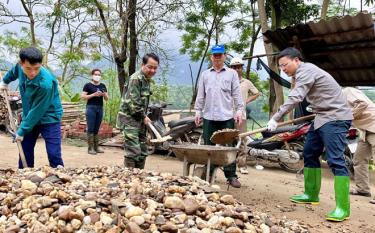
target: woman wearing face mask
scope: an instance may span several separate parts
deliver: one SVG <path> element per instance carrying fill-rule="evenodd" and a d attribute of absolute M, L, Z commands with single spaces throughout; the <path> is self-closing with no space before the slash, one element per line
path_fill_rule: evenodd
<path fill-rule="evenodd" d="M 98 153 L 102 153 L 105 152 L 101 150 L 98 145 L 99 140 L 98 133 L 101 123 L 103 116 L 103 97 L 107 102 L 108 98 L 107 88 L 104 83 L 100 83 L 101 77 L 101 69 L 93 69 L 91 72 L 92 80 L 84 85 L 83 90 L 81 97 L 82 99 L 87 101 L 86 112 L 87 127 L 88 147 L 88 153 L 94 155 Z"/>

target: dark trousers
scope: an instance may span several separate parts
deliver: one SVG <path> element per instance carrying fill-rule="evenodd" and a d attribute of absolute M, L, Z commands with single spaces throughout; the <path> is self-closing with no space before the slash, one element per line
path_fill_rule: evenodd
<path fill-rule="evenodd" d="M 226 120 L 228 121 L 213 121 L 205 119 L 203 119 L 203 132 L 204 144 L 207 145 L 214 145 L 211 141 L 210 139 L 212 135 L 215 131 L 224 129 L 228 128 L 233 129 L 235 128 L 234 119 Z M 237 178 L 236 171 L 236 164 L 235 162 L 229 165 L 225 166 L 224 167 L 224 171 L 225 177 L 229 180 Z M 211 172 L 213 172 L 213 170 L 214 166 L 211 167 Z"/>
<path fill-rule="evenodd" d="M 315 131 L 312 125 L 307 135 L 303 153 L 304 155 L 304 166 L 311 168 L 320 168 L 320 162 L 319 157 L 325 148 L 325 152 L 328 164 L 332 171 L 335 176 L 349 176 L 348 170 L 345 163 L 344 157 L 344 153 L 347 142 L 346 135 L 351 124 L 351 121 L 345 121 L 340 120 L 336 121 L 328 122 Z"/>
<path fill-rule="evenodd" d="M 103 106 L 97 105 L 87 105 L 86 107 L 86 111 L 87 129 L 87 133 L 92 134 L 98 134 L 100 126 L 102 121 L 103 115 Z"/>
<path fill-rule="evenodd" d="M 61 155 L 61 134 L 60 123 L 49 124 L 39 125 L 35 126 L 31 132 L 25 135 L 22 144 L 28 167 L 34 167 L 34 148 L 37 140 L 40 134 L 41 134 L 45 141 L 46 148 L 49 162 L 50 166 L 55 168 L 59 165 L 64 166 L 64 164 Z M 19 161 L 19 168 L 23 168 L 22 163 L 20 158 Z"/>

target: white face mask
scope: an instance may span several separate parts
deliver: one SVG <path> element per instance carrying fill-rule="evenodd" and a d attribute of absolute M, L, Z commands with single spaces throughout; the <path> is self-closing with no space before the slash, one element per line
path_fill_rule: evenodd
<path fill-rule="evenodd" d="M 100 81 L 101 77 L 100 75 L 93 75 L 92 77 L 93 81 L 98 82 Z"/>

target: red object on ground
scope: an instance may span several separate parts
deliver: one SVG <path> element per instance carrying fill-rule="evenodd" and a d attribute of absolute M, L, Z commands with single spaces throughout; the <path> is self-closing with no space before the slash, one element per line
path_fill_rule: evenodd
<path fill-rule="evenodd" d="M 86 122 L 76 121 L 69 125 L 62 125 L 61 128 L 62 137 L 64 138 L 68 137 L 85 139 L 87 137 L 86 126 Z M 100 127 L 98 134 L 100 138 L 109 138 L 113 137 L 113 128 L 108 124 L 104 122 L 103 122 Z"/>

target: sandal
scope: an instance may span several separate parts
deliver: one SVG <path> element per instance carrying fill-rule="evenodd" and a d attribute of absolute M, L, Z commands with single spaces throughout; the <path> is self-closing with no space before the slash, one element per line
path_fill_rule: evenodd
<path fill-rule="evenodd" d="M 350 192 L 351 195 L 356 195 L 360 196 L 371 197 L 371 193 L 367 192 L 359 192 L 359 191 L 355 189 L 351 189 Z"/>

